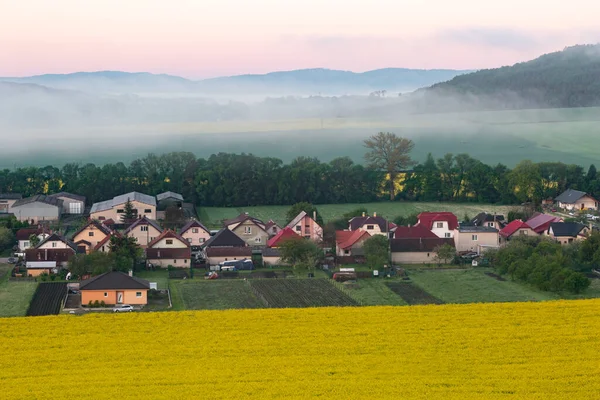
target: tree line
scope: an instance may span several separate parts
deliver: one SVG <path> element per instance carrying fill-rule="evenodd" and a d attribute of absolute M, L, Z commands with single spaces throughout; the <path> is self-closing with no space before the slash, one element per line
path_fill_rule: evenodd
<path fill-rule="evenodd" d="M 512 169 L 502 164 L 488 165 L 465 154 L 448 154 L 436 159 L 431 153 L 423 163 L 416 164 L 402 154 L 402 163 L 377 161 L 375 156 L 366 157 L 370 165 L 364 166 L 346 157 L 337 158 L 329 162 L 322 162 L 315 158 L 299 157 L 287 165 L 275 157 L 260 157 L 250 154 L 219 153 L 205 159 L 188 152 L 176 152 L 160 155 L 150 154 L 127 165 L 122 162 L 102 165 L 69 163 L 60 168 L 54 166 L 17 168 L 0 170 L 0 193 L 15 192 L 27 196 L 65 191 L 86 196 L 88 204 L 109 199 L 120 194 L 137 191 L 153 195 L 166 191 L 180 192 L 188 202 L 204 206 L 237 207 L 260 205 L 284 205 L 306 202 L 316 204 L 339 203 L 361 203 L 389 200 L 472 202 L 506 204 L 518 204 L 529 201 L 539 204 L 542 199 L 555 197 L 566 189 L 573 188 L 600 196 L 600 178 L 593 164 L 586 172 L 582 166 L 553 162 L 536 163 L 525 160 Z M 397 167 L 403 164 L 415 167 L 408 171 L 402 171 Z M 410 151 L 411 144 L 401 140 L 399 144 Z"/>

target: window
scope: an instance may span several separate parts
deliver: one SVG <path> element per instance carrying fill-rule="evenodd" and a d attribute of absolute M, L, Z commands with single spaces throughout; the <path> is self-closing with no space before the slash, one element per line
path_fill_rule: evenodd
<path fill-rule="evenodd" d="M 70 203 L 69 206 L 69 212 L 72 214 L 80 214 L 82 211 L 82 204 L 78 202 L 74 203 Z"/>
<path fill-rule="evenodd" d="M 205 242 L 205 238 L 200 238 L 199 241 L 200 243 L 204 243 Z"/>
<path fill-rule="evenodd" d="M 430 253 L 427 253 L 427 257 L 430 257 Z"/>
<path fill-rule="evenodd" d="M 495 227 L 494 222 L 488 222 L 487 225 L 489 227 L 494 227 L 494 225 Z"/>
<path fill-rule="evenodd" d="M 146 209 L 145 208 L 144 213 L 148 214 L 152 213 L 152 210 L 150 209 Z"/>
<path fill-rule="evenodd" d="M 175 265 L 177 262 L 177 261 L 175 258 L 173 262 Z"/>
<path fill-rule="evenodd" d="M 191 238 L 187 238 L 188 243 L 192 243 L 192 239 Z"/>
<path fill-rule="evenodd" d="M 374 229 L 374 225 L 367 225 L 367 230 L 373 230 Z"/>
<path fill-rule="evenodd" d="M 451 238 L 451 233 L 450 232 L 446 232 L 445 234 L 445 238 Z"/>
<path fill-rule="evenodd" d="M 261 243 L 261 237 L 256 237 L 255 240 L 256 243 Z"/>
<path fill-rule="evenodd" d="M 244 229 L 244 234 L 251 234 L 252 232 L 251 227 L 249 226 L 245 226 Z"/>
<path fill-rule="evenodd" d="M 30 246 L 30 245 L 29 241 L 24 241 L 23 243 L 23 247 L 25 248 L 29 248 Z"/>
<path fill-rule="evenodd" d="M 171 239 L 166 239 L 166 243 L 167 245 L 171 245 L 173 244 L 173 240 Z"/>
<path fill-rule="evenodd" d="M 104 292 L 104 297 L 108 297 L 108 293 L 106 292 Z"/>
<path fill-rule="evenodd" d="M 94 232 L 90 232 L 88 233 L 89 237 L 93 237 L 94 236 Z"/>
<path fill-rule="evenodd" d="M 140 227 L 142 232 L 147 232 L 148 230 L 148 226 L 146 225 L 144 225 Z"/>
<path fill-rule="evenodd" d="M 52 246 L 53 248 L 57 247 L 57 243 L 56 242 L 52 242 Z"/>
<path fill-rule="evenodd" d="M 117 213 L 124 213 L 124 209 L 117 209 Z"/>
<path fill-rule="evenodd" d="M 101 221 L 104 221 L 105 219 L 105 217 L 104 216 L 100 216 L 97 218 Z"/>
<path fill-rule="evenodd" d="M 344 250 L 344 254 L 347 255 L 349 255 L 350 254 L 350 250 Z"/>
<path fill-rule="evenodd" d="M 137 298 L 141 298 L 142 296 L 142 292 L 136 292 L 136 296 Z"/>
<path fill-rule="evenodd" d="M 472 237 L 472 241 L 476 241 L 478 240 L 478 236 L 477 234 L 473 234 Z"/>
<path fill-rule="evenodd" d="M 443 222 L 437 222 L 436 224 L 436 228 L 443 228 Z"/>
<path fill-rule="evenodd" d="M 568 241 L 568 243 L 573 243 L 574 239 L 573 238 L 569 238 Z"/>
<path fill-rule="evenodd" d="M 198 233 L 199 231 L 199 229 L 197 228 L 193 228 L 192 231 L 192 233 Z"/>
<path fill-rule="evenodd" d="M 526 235 L 529 233 L 525 230 L 521 230 L 520 233 L 522 235 Z"/>
<path fill-rule="evenodd" d="M 185 259 L 184 262 L 184 264 L 187 264 L 187 261 L 189 260 Z"/>
<path fill-rule="evenodd" d="M 296 231 L 300 232 L 301 230 L 301 226 L 299 225 L 297 226 L 296 227 Z"/>

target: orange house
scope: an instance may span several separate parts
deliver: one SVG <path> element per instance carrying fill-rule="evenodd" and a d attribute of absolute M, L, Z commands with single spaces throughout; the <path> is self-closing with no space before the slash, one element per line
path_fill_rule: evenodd
<path fill-rule="evenodd" d="M 110 305 L 120 304 L 143 305 L 147 304 L 147 292 L 150 286 L 148 281 L 135 277 L 129 275 L 122 272 L 112 271 L 91 278 L 80 283 L 81 301 L 83 306 L 87 305 L 96 301 L 100 302 L 104 301 L 105 304 Z"/>

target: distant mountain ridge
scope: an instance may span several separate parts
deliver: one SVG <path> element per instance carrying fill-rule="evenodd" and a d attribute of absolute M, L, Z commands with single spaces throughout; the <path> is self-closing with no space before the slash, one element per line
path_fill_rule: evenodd
<path fill-rule="evenodd" d="M 358 73 L 347 71 L 316 68 L 273 72 L 265 74 L 249 74 L 214 78 L 196 81 L 176 76 L 164 74 L 154 74 L 145 72 L 131 73 L 118 71 L 79 72 L 67 74 L 49 74 L 17 78 L 12 77 L 0 78 L 0 81 L 38 84 L 57 89 L 64 89 L 106 94 L 127 93 L 193 93 L 210 95 L 215 94 L 248 94 L 287 95 L 315 95 L 321 93 L 325 95 L 358 94 L 367 94 L 371 91 L 384 90 L 389 92 L 400 91 L 410 91 L 439 82 L 448 80 L 469 71 L 443 69 L 425 70 L 398 68 L 387 68 Z"/>

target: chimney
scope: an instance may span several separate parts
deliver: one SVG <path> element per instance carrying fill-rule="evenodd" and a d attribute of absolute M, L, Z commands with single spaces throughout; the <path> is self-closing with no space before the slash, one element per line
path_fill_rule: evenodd
<path fill-rule="evenodd" d="M 131 277 L 133 277 L 133 270 L 130 269 L 128 272 L 128 275 Z"/>
<path fill-rule="evenodd" d="M 313 219 L 316 223 L 316 211 L 313 211 Z"/>
<path fill-rule="evenodd" d="M 377 213 L 375 211 L 373 214 L 374 217 L 377 217 Z"/>
<path fill-rule="evenodd" d="M 362 217 L 365 217 L 366 216 L 365 212 L 362 212 Z"/>

